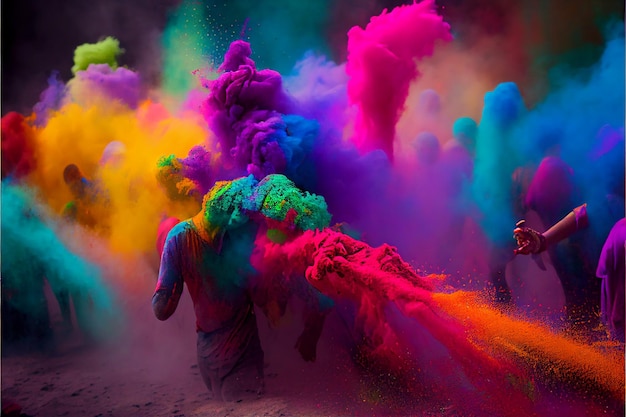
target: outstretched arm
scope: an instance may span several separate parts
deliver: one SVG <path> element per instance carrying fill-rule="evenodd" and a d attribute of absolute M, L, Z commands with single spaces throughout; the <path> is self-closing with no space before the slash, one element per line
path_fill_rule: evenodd
<path fill-rule="evenodd" d="M 534 254 L 542 252 L 554 245 L 565 239 L 577 231 L 588 226 L 589 222 L 587 214 L 587 204 L 575 208 L 562 219 L 543 233 L 541 233 L 531 228 L 525 226 L 525 220 L 519 221 L 514 230 L 514 237 L 517 241 L 518 247 L 514 250 L 515 254 Z"/>

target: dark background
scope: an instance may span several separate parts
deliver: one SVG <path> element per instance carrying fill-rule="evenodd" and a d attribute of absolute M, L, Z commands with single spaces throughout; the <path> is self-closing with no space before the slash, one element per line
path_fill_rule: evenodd
<path fill-rule="evenodd" d="M 2 84 L 2 114 L 12 110 L 28 113 L 46 87 L 48 78 L 53 70 L 59 70 L 61 80 L 66 81 L 72 77 L 73 51 L 79 44 L 95 42 L 108 35 L 118 38 L 125 52 L 121 59 L 122 63 L 140 71 L 147 82 L 155 82 L 158 78 L 158 66 L 147 64 L 159 60 L 158 39 L 166 24 L 168 11 L 177 4 L 179 0 L 93 0 L 89 1 L 75 0 L 11 0 L 2 2 Z"/>
<path fill-rule="evenodd" d="M 2 115 L 13 110 L 28 114 L 47 85 L 47 80 L 53 70 L 59 70 L 61 80 L 67 81 L 72 77 L 71 70 L 74 49 L 80 44 L 95 42 L 108 35 L 118 38 L 125 51 L 119 63 L 140 72 L 145 83 L 153 85 L 159 82 L 161 64 L 160 47 L 160 36 L 167 23 L 168 13 L 179 4 L 180 0 L 8 0 L 2 2 L 1 49 L 1 61 Z M 624 19 L 624 4 L 623 0 L 533 0 L 519 1 L 497 0 L 441 0 L 436 3 L 444 17 L 451 25 L 456 38 L 468 43 L 484 34 L 506 35 L 512 20 L 535 15 L 542 16 L 526 29 L 544 42 L 537 52 L 549 57 L 541 61 L 547 66 L 563 61 L 575 66 L 590 65 L 599 56 L 603 42 L 602 26 L 609 19 Z M 346 32 L 354 25 L 365 26 L 371 17 L 380 13 L 383 8 L 390 8 L 413 1 L 385 0 L 333 0 L 326 34 L 319 34 L 326 37 L 333 46 L 333 60 L 345 59 Z M 228 1 L 215 2 L 209 0 L 202 2 L 228 19 Z M 572 54 L 571 48 L 587 47 L 586 53 Z"/>
<path fill-rule="evenodd" d="M 160 36 L 168 21 L 168 15 L 182 0 L 10 0 L 1 2 L 2 12 L 1 38 L 2 58 L 1 63 L 2 115 L 13 110 L 28 114 L 47 85 L 47 80 L 53 70 L 58 70 L 61 79 L 67 81 L 72 77 L 71 70 L 74 50 L 79 44 L 95 42 L 106 36 L 112 36 L 118 39 L 124 51 L 119 63 L 141 72 L 143 81 L 149 84 L 159 83 L 160 67 Z M 343 0 L 335 2 L 336 13 L 331 20 L 333 36 L 338 39 L 345 36 L 348 28 L 356 24 L 366 24 L 371 16 L 379 13 L 385 7 L 392 7 L 411 2 L 403 1 Z M 211 0 L 204 0 L 204 4 L 214 4 L 223 9 L 227 7 L 227 1 L 215 2 Z M 227 10 L 216 10 L 227 18 Z"/>

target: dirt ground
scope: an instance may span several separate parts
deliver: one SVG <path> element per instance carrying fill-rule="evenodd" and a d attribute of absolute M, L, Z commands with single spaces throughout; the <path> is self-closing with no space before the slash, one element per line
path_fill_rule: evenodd
<path fill-rule="evenodd" d="M 153 417 L 230 416 L 311 416 L 362 416 L 411 415 L 412 411 L 398 411 L 396 405 L 377 404 L 376 396 L 361 383 L 359 372 L 352 366 L 347 352 L 337 348 L 342 341 L 328 340 L 320 342 L 316 363 L 305 363 L 293 348 L 298 322 L 288 323 L 278 332 L 271 330 L 263 318 L 259 317 L 261 337 L 266 355 L 266 393 L 261 399 L 234 403 L 227 403 L 211 400 L 198 372 L 195 356 L 195 339 L 190 301 L 184 296 L 178 312 L 171 321 L 159 322 L 150 315 L 149 302 L 136 314 L 145 325 L 141 328 L 131 329 L 132 333 L 116 343 L 101 345 L 87 345 L 78 332 L 61 340 L 56 353 L 11 352 L 2 359 L 2 398 L 17 401 L 25 415 L 37 417 L 74 416 L 149 416 Z M 341 330 L 332 327 L 342 325 L 336 317 L 329 317 L 327 333 L 340 334 Z M 419 415 L 441 415 L 446 409 L 419 410 Z"/>

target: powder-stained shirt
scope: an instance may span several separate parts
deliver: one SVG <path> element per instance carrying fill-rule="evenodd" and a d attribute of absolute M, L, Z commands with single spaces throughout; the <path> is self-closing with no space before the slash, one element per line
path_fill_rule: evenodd
<path fill-rule="evenodd" d="M 596 275 L 602 279 L 601 306 L 602 318 L 616 338 L 624 343 L 625 315 L 625 271 L 626 219 L 621 219 L 613 227 L 603 247 L 598 264 Z"/>
<path fill-rule="evenodd" d="M 242 315 L 250 314 L 252 303 L 247 290 L 247 277 L 250 273 L 248 259 L 252 241 L 245 238 L 247 234 L 231 236 L 227 235 L 219 250 L 210 242 L 203 239 L 190 219 L 176 225 L 169 233 L 163 252 L 155 294 L 160 291 L 165 292 L 168 297 L 168 303 L 163 314 L 166 318 L 173 313 L 177 305 L 185 282 L 192 299 L 196 317 L 197 330 L 209 333 L 226 326 L 232 325 L 243 320 Z"/>

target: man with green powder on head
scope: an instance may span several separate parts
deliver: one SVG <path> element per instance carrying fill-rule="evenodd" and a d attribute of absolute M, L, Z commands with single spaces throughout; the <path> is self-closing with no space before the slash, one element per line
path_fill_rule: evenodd
<path fill-rule="evenodd" d="M 260 341 L 254 307 L 256 302 L 267 315 L 268 304 L 275 300 L 272 296 L 282 298 L 298 293 L 298 289 L 280 285 L 282 293 L 263 298 L 259 296 L 259 277 L 250 260 L 259 230 L 266 230 L 259 226 L 265 221 L 280 223 L 292 221 L 295 229 L 302 230 L 326 227 L 330 220 L 323 198 L 303 192 L 283 175 L 271 174 L 259 182 L 252 176 L 217 182 L 204 197 L 202 207 L 197 215 L 174 226 L 168 234 L 162 253 L 158 280 L 152 302 L 154 313 L 159 320 L 167 320 L 176 310 L 185 283 L 190 294 L 196 315 L 198 364 L 203 380 L 215 400 L 234 401 L 254 398 L 262 394 L 264 389 L 264 354 Z M 321 304 L 309 312 L 305 318 L 305 327 L 295 346 L 305 361 L 314 361 L 316 346 L 327 309 Z M 302 214 L 287 216 L 288 212 Z"/>
<path fill-rule="evenodd" d="M 162 255 L 157 286 L 152 301 L 153 310 L 159 320 L 167 320 L 175 311 L 185 283 L 192 299 L 196 318 L 198 366 L 204 382 L 215 400 L 234 401 L 254 398 L 262 394 L 264 387 L 264 377 L 263 372 L 264 356 L 259 337 L 253 302 L 247 288 L 246 278 L 254 271 L 246 267 L 245 248 L 253 246 L 254 234 L 249 232 L 247 225 L 228 231 L 212 222 L 208 215 L 208 204 L 212 195 L 208 193 L 204 199 L 202 209 L 197 215 L 176 225 L 168 235 Z"/>

